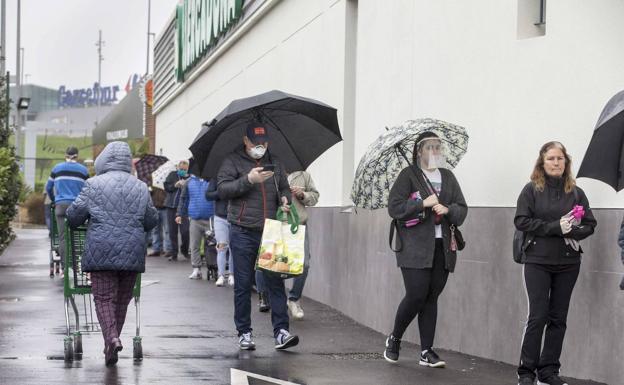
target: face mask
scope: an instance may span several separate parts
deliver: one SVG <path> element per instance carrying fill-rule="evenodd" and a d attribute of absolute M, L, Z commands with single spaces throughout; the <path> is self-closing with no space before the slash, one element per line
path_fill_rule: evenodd
<path fill-rule="evenodd" d="M 257 145 L 248 151 L 248 153 L 252 158 L 257 160 L 258 159 L 262 158 L 266 152 L 266 148 L 265 147 L 261 145 Z"/>
<path fill-rule="evenodd" d="M 187 171 L 182 169 L 181 169 L 177 170 L 177 172 L 178 176 L 182 177 L 186 177 L 187 175 Z"/>

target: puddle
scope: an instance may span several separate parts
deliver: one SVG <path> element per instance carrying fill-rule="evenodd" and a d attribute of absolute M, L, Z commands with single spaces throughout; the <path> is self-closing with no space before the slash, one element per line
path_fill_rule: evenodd
<path fill-rule="evenodd" d="M 15 297 L 0 297 L 0 303 L 15 303 L 19 301 L 20 301 L 20 299 Z"/>

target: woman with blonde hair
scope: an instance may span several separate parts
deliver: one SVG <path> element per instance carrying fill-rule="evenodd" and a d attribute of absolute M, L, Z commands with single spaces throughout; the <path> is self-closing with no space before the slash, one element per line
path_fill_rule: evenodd
<path fill-rule="evenodd" d="M 559 376 L 561 354 L 566 328 L 566 321 L 571 295 L 579 274 L 582 250 L 579 241 L 593 234 L 596 224 L 585 193 L 578 187 L 571 173 L 571 159 L 561 142 L 553 141 L 543 144 L 531 175 L 531 180 L 523 189 L 518 199 L 514 223 L 517 230 L 524 232 L 527 246 L 521 261 L 524 265 L 524 277 L 529 305 L 529 312 L 522 343 L 520 363 L 517 372 L 520 385 L 533 385 L 537 374 L 539 385 L 567 385 Z"/>

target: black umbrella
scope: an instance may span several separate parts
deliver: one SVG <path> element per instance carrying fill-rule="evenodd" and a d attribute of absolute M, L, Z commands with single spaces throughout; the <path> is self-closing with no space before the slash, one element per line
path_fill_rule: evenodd
<path fill-rule="evenodd" d="M 201 176 L 207 179 L 215 177 L 222 162 L 226 155 L 241 146 L 247 124 L 253 120 L 258 120 L 266 126 L 269 137 L 269 152 L 277 156 L 287 170 L 304 170 L 325 151 L 342 140 L 337 120 L 336 109 L 318 101 L 274 90 L 266 93 L 233 101 L 209 123 L 204 123 L 201 130 L 189 148 L 194 156 L 196 169 L 201 171 Z"/>
<path fill-rule="evenodd" d="M 623 150 L 624 142 L 624 91 L 621 91 L 609 100 L 601 114 L 579 170 L 577 177 L 586 177 L 598 180 L 608 184 L 617 191 L 624 189 L 624 154 Z"/>

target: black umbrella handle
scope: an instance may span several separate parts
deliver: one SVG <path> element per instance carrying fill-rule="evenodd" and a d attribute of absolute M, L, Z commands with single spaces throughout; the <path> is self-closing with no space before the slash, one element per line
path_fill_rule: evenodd
<path fill-rule="evenodd" d="M 409 160 L 403 148 L 397 143 L 394 146 L 399 155 L 405 159 L 409 166 L 409 168 L 415 177 L 417 181 L 421 186 L 420 186 L 422 189 L 422 184 L 417 172 L 416 173 L 415 168 L 419 170 L 422 178 L 426 178 L 426 176 L 422 171 L 416 164 L 412 164 Z M 437 195 L 434 188 L 433 190 L 432 188 L 433 193 Z M 422 191 L 426 191 L 430 189 L 426 188 Z M 428 182 L 428 177 L 427 180 Z"/>

